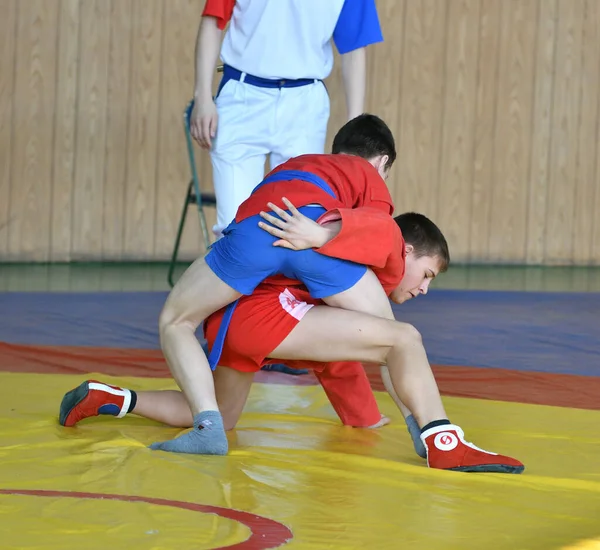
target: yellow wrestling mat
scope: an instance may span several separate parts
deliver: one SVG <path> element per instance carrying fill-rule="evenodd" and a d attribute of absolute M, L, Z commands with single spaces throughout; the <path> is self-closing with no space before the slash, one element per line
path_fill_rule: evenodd
<path fill-rule="evenodd" d="M 264 549 L 277 547 L 311 549 L 375 549 L 544 550 L 564 548 L 592 550 L 600 546 L 600 411 L 594 411 L 448 397 L 444 399 L 451 419 L 464 428 L 468 439 L 481 447 L 516 456 L 527 465 L 523 475 L 471 474 L 430 470 L 414 453 L 402 420 L 387 395 L 377 394 L 383 412 L 393 417 L 393 424 L 375 432 L 341 427 L 321 388 L 256 384 L 237 430 L 231 433 L 229 457 L 203 457 L 154 452 L 145 447 L 152 442 L 173 437 L 178 431 L 132 416 L 121 419 L 102 417 L 87 420 L 75 428 L 62 428 L 56 422 L 61 395 L 84 380 L 82 376 L 0 373 L 0 464 L 0 549 L 212 549 L 217 548 Z M 171 380 L 95 376 L 101 380 L 139 390 L 175 388 Z"/>

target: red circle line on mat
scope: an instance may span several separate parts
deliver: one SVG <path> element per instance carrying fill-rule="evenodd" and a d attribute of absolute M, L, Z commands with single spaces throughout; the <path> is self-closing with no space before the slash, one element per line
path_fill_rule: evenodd
<path fill-rule="evenodd" d="M 90 499 L 105 500 L 115 500 L 127 502 L 139 502 L 188 510 L 203 513 L 214 514 L 224 518 L 239 522 L 249 528 L 252 534 L 246 541 L 223 547 L 219 547 L 214 550 L 266 550 L 279 547 L 285 544 L 294 537 L 291 530 L 283 524 L 271 519 L 246 512 L 229 508 L 172 500 L 139 496 L 65 491 L 43 490 L 0 489 L 0 494 L 45 497 Z"/>

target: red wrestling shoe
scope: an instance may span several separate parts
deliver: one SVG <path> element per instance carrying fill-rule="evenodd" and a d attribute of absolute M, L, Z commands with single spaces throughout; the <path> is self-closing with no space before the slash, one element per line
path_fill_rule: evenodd
<path fill-rule="evenodd" d="M 61 402 L 59 417 L 59 424 L 70 428 L 83 419 L 104 414 L 121 417 L 127 414 L 131 399 L 131 394 L 129 390 L 109 385 L 93 380 L 88 380 L 76 388 L 66 393 Z"/>
<path fill-rule="evenodd" d="M 483 450 L 464 440 L 464 431 L 456 425 L 447 424 L 430 428 L 420 435 L 427 450 L 428 466 L 432 468 L 466 472 L 483 472 L 520 474 L 524 469 L 524 465 L 516 459 Z"/>

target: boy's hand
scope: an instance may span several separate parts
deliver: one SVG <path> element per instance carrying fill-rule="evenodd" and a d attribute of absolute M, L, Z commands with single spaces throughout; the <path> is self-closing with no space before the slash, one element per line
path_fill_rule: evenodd
<path fill-rule="evenodd" d="M 199 100 L 195 101 L 190 120 L 190 132 L 192 136 L 199 144 L 204 149 L 210 149 L 212 146 L 212 141 L 216 135 L 218 117 L 216 105 L 212 99 L 204 101 Z"/>
<path fill-rule="evenodd" d="M 288 199 L 283 196 L 282 200 L 287 207 L 290 213 L 283 210 L 272 203 L 268 203 L 268 206 L 277 216 L 261 211 L 260 216 L 269 223 L 259 222 L 261 228 L 279 239 L 272 244 L 294 250 L 302 250 L 312 248 L 319 248 L 323 246 L 338 234 L 341 226 L 341 222 L 330 222 L 325 227 L 300 213 Z"/>

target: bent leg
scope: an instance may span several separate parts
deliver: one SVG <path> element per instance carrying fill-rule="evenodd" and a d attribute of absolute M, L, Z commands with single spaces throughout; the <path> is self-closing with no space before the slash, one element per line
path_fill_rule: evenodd
<path fill-rule="evenodd" d="M 366 313 L 389 320 L 394 320 L 391 304 L 378 279 L 371 270 L 367 270 L 364 276 L 351 288 L 343 292 L 324 299 L 325 303 L 333 307 Z M 414 417 L 395 392 L 387 367 L 381 366 L 381 373 L 386 389 L 404 416 L 416 453 L 424 459 L 426 455 L 425 450 L 420 438 L 420 429 Z"/>
<path fill-rule="evenodd" d="M 280 345 L 269 356 L 278 359 L 302 359 L 326 362 L 341 361 L 358 361 L 382 364 L 387 363 L 394 389 L 422 426 L 436 420 L 446 418 L 446 413 L 418 331 L 408 324 L 374 317 L 367 314 L 324 306 L 317 306 L 309 310 L 300 322 Z"/>
<path fill-rule="evenodd" d="M 178 428 L 189 428 L 193 426 L 193 416 L 184 394 L 180 391 L 171 390 L 145 391 L 136 392 L 127 388 L 109 385 L 99 381 L 88 380 L 66 394 L 61 403 L 59 421 L 62 426 L 72 427 L 84 419 L 104 414 L 120 418 L 132 414 Z M 215 372 L 215 383 L 217 398 L 222 413 L 225 430 L 234 429 L 247 399 L 253 379 L 253 373 L 238 372 L 226 367 L 219 367 Z M 128 403 L 136 404 L 131 408 Z"/>
<path fill-rule="evenodd" d="M 389 320 L 394 320 L 391 304 L 378 279 L 371 270 L 367 270 L 364 276 L 351 288 L 341 293 L 324 299 L 328 305 L 344 309 L 366 313 Z M 420 457 L 425 458 L 426 452 L 420 437 L 420 429 L 416 420 L 410 411 L 403 403 L 394 389 L 387 366 L 381 366 L 381 375 L 386 389 L 403 415 L 416 452 Z"/>
<path fill-rule="evenodd" d="M 169 390 L 151 391 L 137 392 L 137 403 L 131 413 L 175 427 L 188 428 L 193 426 L 193 417 L 189 406 L 183 393 L 179 391 Z M 217 400 L 222 417 L 225 430 L 230 430 L 234 428 L 238 421 L 248 397 L 255 373 L 240 372 L 220 365 L 214 372 L 214 382 Z"/>
<path fill-rule="evenodd" d="M 169 295 L 161 313 L 159 323 L 161 346 L 173 377 L 184 393 L 194 415 L 206 410 L 218 410 L 212 374 L 208 361 L 195 334 L 197 328 L 208 316 L 236 300 L 242 295 L 219 279 L 203 258 L 199 258 L 186 270 Z"/>
<path fill-rule="evenodd" d="M 364 362 L 387 363 L 394 390 L 413 413 L 422 430 L 421 439 L 427 451 L 427 460 L 430 467 L 443 469 L 474 472 L 521 473 L 524 468 L 523 464 L 514 458 L 485 451 L 466 441 L 462 429 L 449 422 L 418 331 L 410 325 L 373 317 L 365 314 L 320 306 L 311 309 L 271 356 L 280 359 L 306 359 L 326 362 L 358 360 Z"/>
<path fill-rule="evenodd" d="M 172 390 L 136 392 L 127 388 L 107 384 L 101 381 L 93 380 L 86 380 L 77 387 L 65 394 L 61 402 L 59 417 L 60 424 L 69 427 L 73 426 L 84 419 L 100 415 L 110 415 L 118 418 L 122 418 L 129 414 L 134 414 L 175 427 L 191 427 L 193 423 L 193 418 L 188 404 L 182 392 Z"/>
<path fill-rule="evenodd" d="M 207 359 L 195 335 L 196 329 L 208 316 L 237 299 L 241 295 L 218 278 L 203 258 L 199 258 L 189 267 L 175 286 L 168 297 L 159 319 L 159 327 L 161 347 L 172 374 L 179 387 L 184 393 L 192 412 L 194 429 L 170 441 L 153 443 L 150 449 L 195 454 L 227 454 L 228 444 L 223 425 L 223 419 L 218 409 L 212 372 Z"/>
<path fill-rule="evenodd" d="M 179 391 L 171 390 L 163 390 L 159 391 L 145 391 L 137 392 L 137 402 L 135 407 L 130 413 L 174 427 L 189 428 L 193 426 L 193 416 L 187 401 L 183 393 Z"/>

